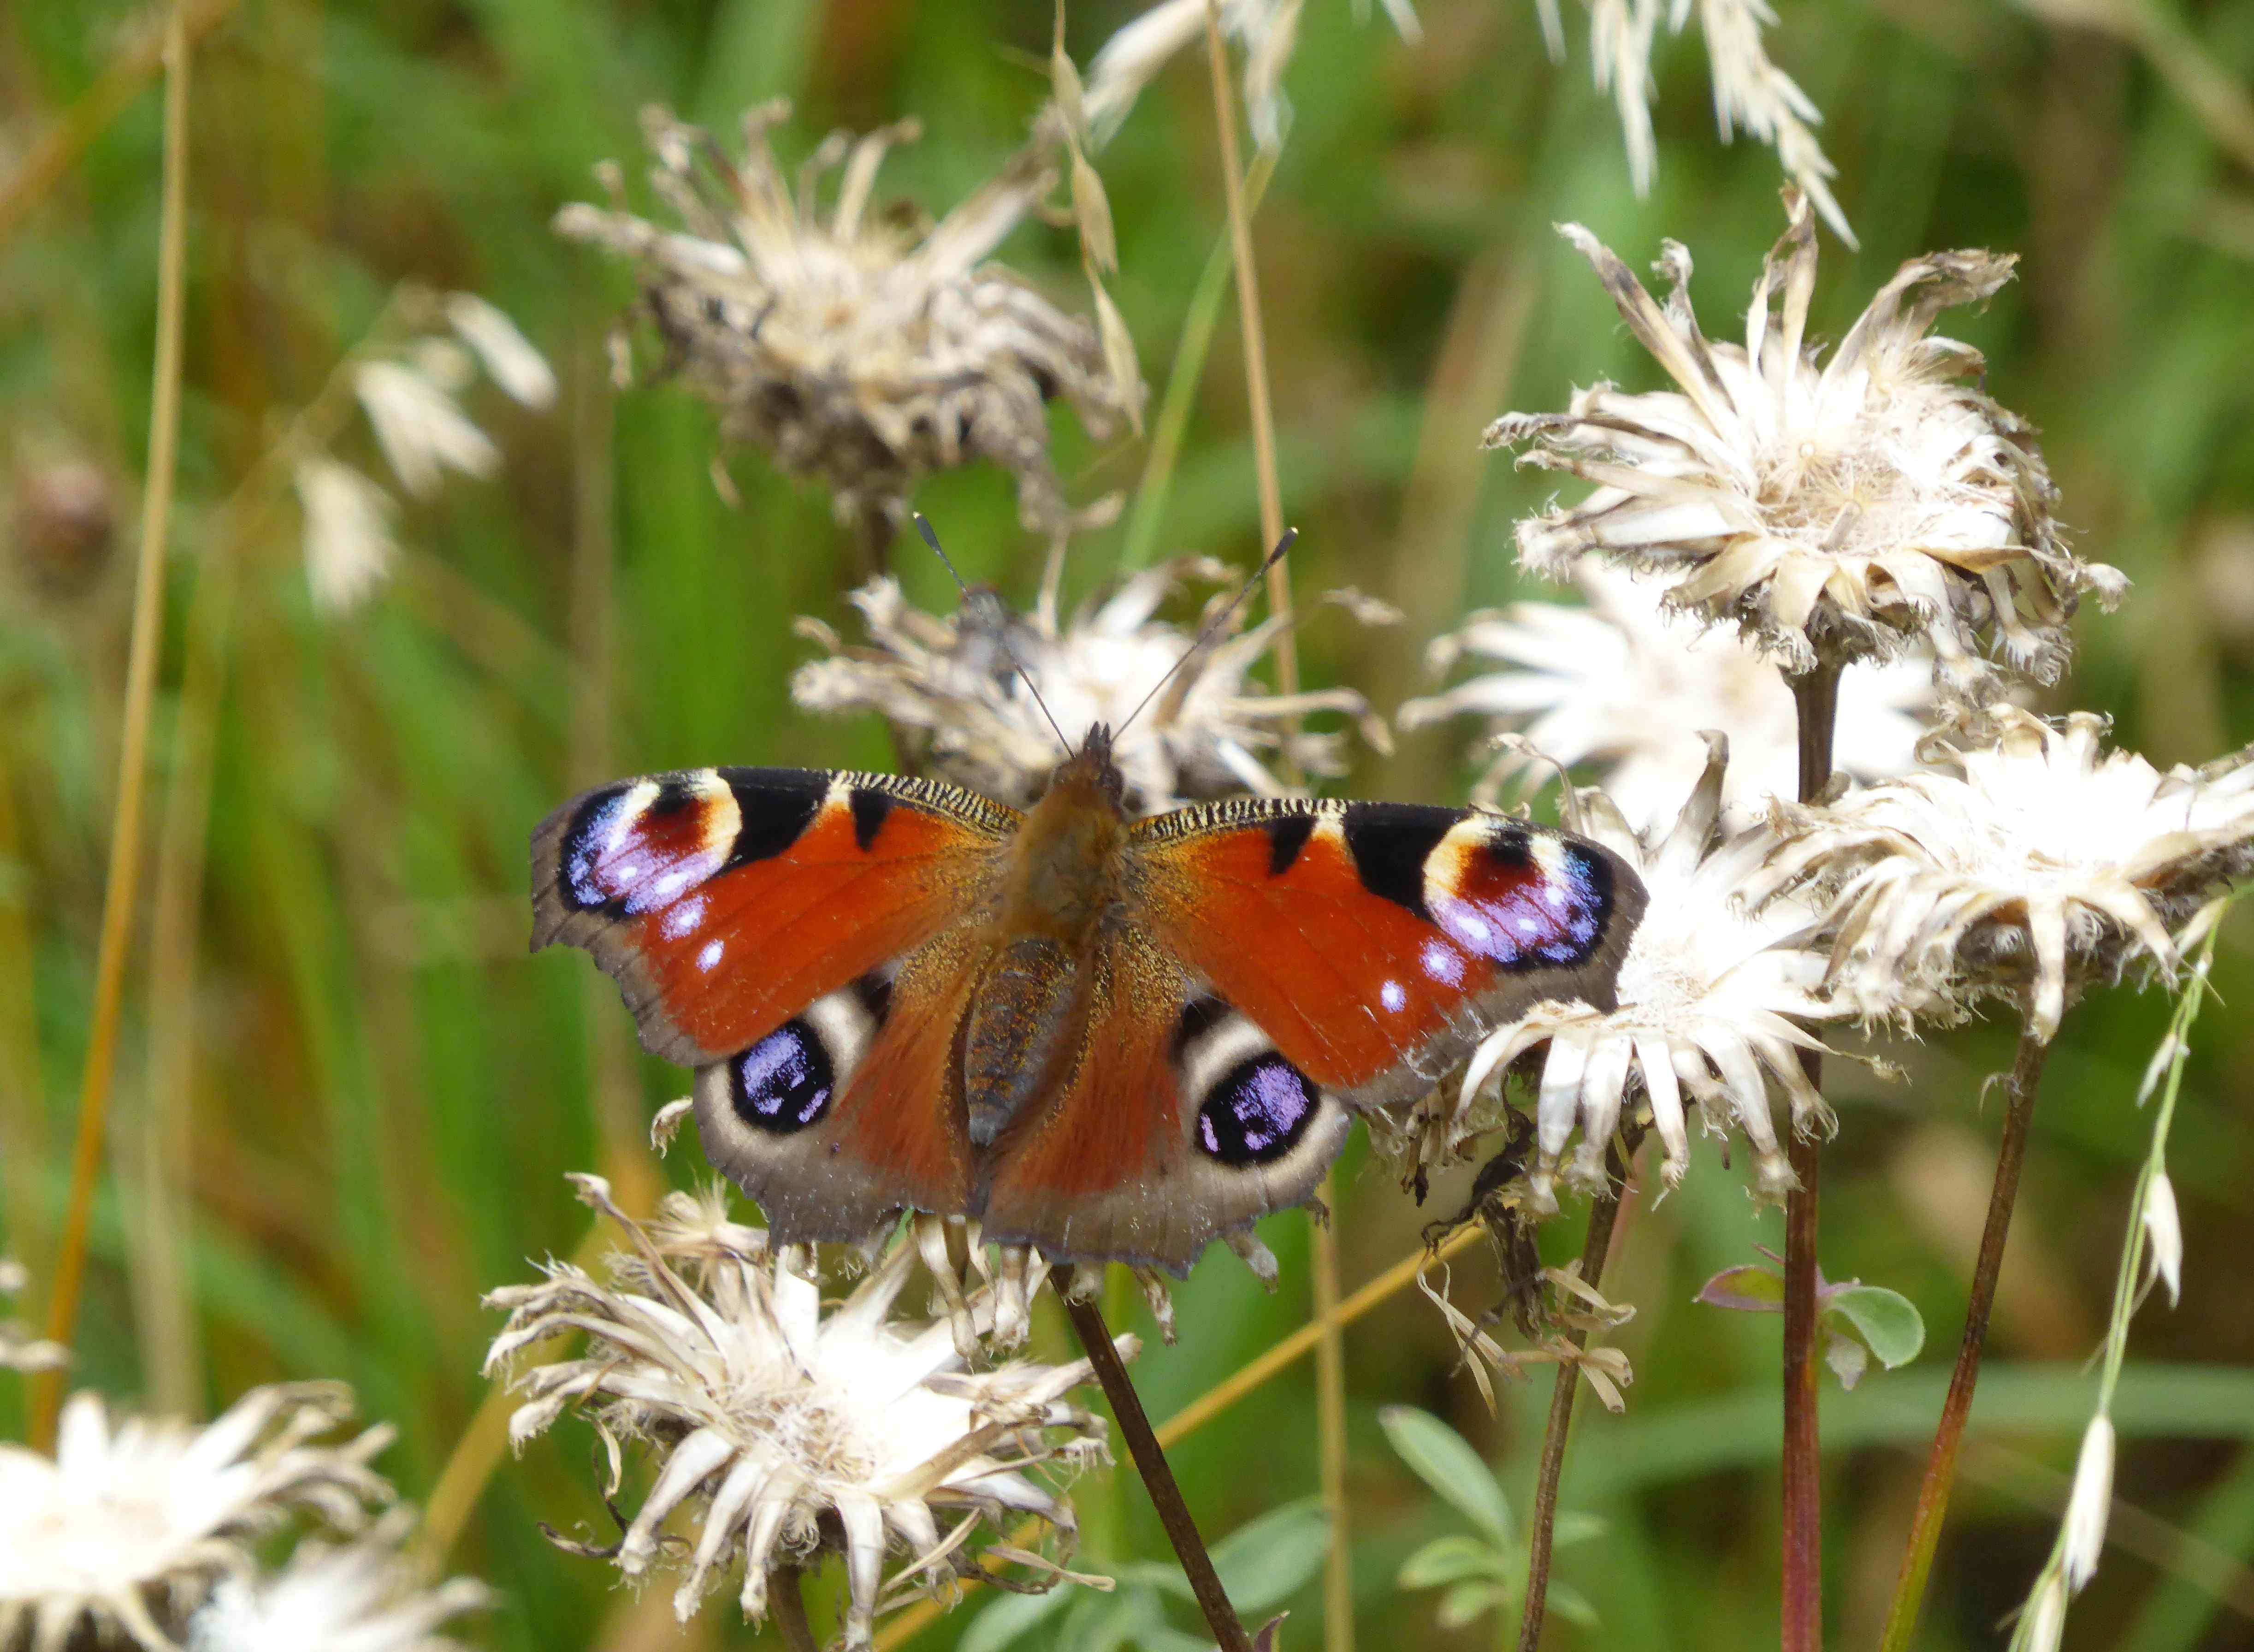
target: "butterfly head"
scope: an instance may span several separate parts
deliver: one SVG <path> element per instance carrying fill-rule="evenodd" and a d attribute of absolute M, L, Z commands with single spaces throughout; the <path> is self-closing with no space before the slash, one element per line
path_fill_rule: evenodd
<path fill-rule="evenodd" d="M 1080 746 L 1052 772 L 1046 795 L 1068 798 L 1115 816 L 1124 816 L 1125 779 L 1114 757 L 1114 732 L 1108 724 L 1098 723 L 1090 726 Z"/>

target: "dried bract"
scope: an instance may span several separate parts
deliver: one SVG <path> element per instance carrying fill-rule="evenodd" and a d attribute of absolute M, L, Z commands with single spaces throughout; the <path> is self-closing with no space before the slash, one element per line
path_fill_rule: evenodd
<path fill-rule="evenodd" d="M 2080 561 L 2064 546 L 2050 512 L 2054 489 L 2029 430 L 1978 387 L 1979 354 L 1928 331 L 1942 310 L 1988 297 L 2009 278 L 2012 260 L 1978 251 L 1939 253 L 1908 262 L 1878 294 L 1826 363 L 1805 340 L 1816 249 L 1806 199 L 1787 190 L 1790 226 L 1756 282 L 1743 346 L 1707 340 L 1689 302 L 1690 253 L 1670 242 L 1657 268 L 1673 289 L 1661 305 L 1614 254 L 1578 225 L 1560 230 L 1596 267 L 1632 331 L 1676 382 L 1676 389 L 1628 395 L 1606 383 L 1577 393 L 1568 414 L 1506 416 L 1488 430 L 1488 446 L 1533 445 L 1519 462 L 1565 472 L 1596 485 L 1586 500 L 1519 524 L 1521 559 L 1536 572 L 1561 578 L 1592 554 L 1682 573 L 1670 600 L 1731 620 L 1790 670 L 1892 654 L 1929 636 L 1945 690 L 1983 704 L 1999 692 L 1999 675 L 1979 650 L 1982 630 L 2012 667 L 2051 681 L 2069 651 L 2066 624 L 2083 591 L 2110 603 L 2125 584 L 2116 570 Z"/>
<path fill-rule="evenodd" d="M 1065 626 L 1046 600 L 1030 619 L 1010 614 L 990 593 L 976 593 L 947 620 L 910 607 L 896 581 L 879 578 L 854 594 L 872 645 L 850 648 L 818 621 L 802 620 L 800 629 L 830 650 L 830 657 L 803 665 L 793 679 L 793 698 L 802 709 L 828 714 L 873 710 L 900 729 L 928 736 L 934 762 L 955 781 L 1016 804 L 1036 801 L 1062 755 L 1058 737 L 1012 663 L 1023 664 L 1067 738 L 1078 741 L 1097 722 L 1117 730 L 1171 669 L 1181 668 L 1122 734 L 1115 755 L 1124 774 L 1129 811 L 1154 814 L 1191 798 L 1242 789 L 1272 796 L 1283 789 L 1262 759 L 1291 737 L 1304 771 L 1317 776 L 1341 771 L 1343 735 L 1293 732 L 1303 717 L 1325 710 L 1349 715 L 1372 746 L 1386 750 L 1388 735 L 1359 693 L 1341 688 L 1283 696 L 1269 693 L 1248 674 L 1280 634 L 1283 622 L 1273 619 L 1190 652 L 1192 637 L 1152 616 L 1164 598 L 1186 578 L 1225 581 L 1234 577 L 1222 564 L 1194 558 L 1138 572 Z M 1385 620 L 1391 612 L 1349 592 L 1331 597 L 1368 623 Z"/>
<path fill-rule="evenodd" d="M 1708 757 L 1702 733 L 1716 730 L 1728 736 L 1733 760 L 1725 779 L 1723 829 L 1730 832 L 1754 822 L 1774 797 L 1793 797 L 1797 783 L 1796 718 L 1793 696 L 1775 668 L 1740 637 L 1666 606 L 1668 580 L 1586 562 L 1573 574 L 1587 606 L 1529 601 L 1471 615 L 1462 628 L 1432 643 L 1426 662 L 1436 676 L 1466 660 L 1501 666 L 1401 707 L 1396 723 L 1404 731 L 1464 713 L 1487 716 L 1492 732 L 1522 735 L 1491 763 L 1473 795 L 1491 804 L 1508 783 L 1535 767 L 1534 752 L 1561 765 L 1597 764 L 1601 788 L 1637 830 L 1656 826 L 1697 782 Z M 1912 769 L 1932 696 L 1929 664 L 1905 659 L 1847 673 L 1840 683 L 1833 752 L 1837 769 L 1861 779 L 1884 778 Z"/>
<path fill-rule="evenodd" d="M 495 1604 L 494 1592 L 472 1579 L 456 1578 L 426 1588 L 402 1548 L 414 1523 L 410 1512 L 394 1509 L 362 1538 L 340 1546 L 310 1538 L 299 1544 L 282 1569 L 266 1577 L 233 1576 L 222 1579 L 190 1625 L 187 1652 L 463 1652 L 463 1643 L 436 1632 L 449 1620 Z"/>
<path fill-rule="evenodd" d="M 219 1577 L 250 1571 L 252 1541 L 303 1509 L 348 1530 L 362 1524 L 366 1505 L 388 1501 L 390 1488 L 366 1466 L 390 1438 L 390 1430 L 375 1427 L 340 1446 L 314 1443 L 350 1415 L 349 1396 L 337 1385 L 307 1384 L 256 1388 L 204 1428 L 170 1419 L 128 1419 L 113 1424 L 99 1395 L 80 1391 L 64 1404 L 54 1458 L 0 1443 L 0 1648 L 58 1652 L 77 1634 L 127 1639 L 147 1652 L 172 1652 L 179 1628 Z"/>
<path fill-rule="evenodd" d="M 2039 1038 L 2054 1036 L 2069 989 L 2091 977 L 2113 978 L 2138 956 L 2172 970 L 2179 956 L 2169 931 L 2191 915 L 2220 883 L 2254 870 L 2254 752 L 2198 770 L 2159 771 L 2133 752 L 2101 752 L 2104 719 L 2077 713 L 2059 727 L 2011 707 L 1990 714 L 1991 744 L 1938 742 L 1936 755 L 1956 772 L 1928 772 L 1851 792 L 1832 805 L 1780 808 L 1781 844 L 1751 893 L 1806 889 L 1824 898 L 1834 942 L 1826 979 L 1832 994 L 1866 1018 L 1908 1013 L 1950 1019 L 1977 997 L 2000 992 L 2022 1000 Z"/>
<path fill-rule="evenodd" d="M 31 1371 L 60 1368 L 68 1362 L 68 1351 L 56 1344 L 33 1338 L 25 1328 L 15 1321 L 0 1320 L 0 1368 Z M 10 1258 L 0 1257 L 0 1298 L 13 1296 L 23 1289 L 27 1279 L 22 1265 Z"/>
<path fill-rule="evenodd" d="M 557 233 L 633 257 L 644 276 L 643 304 L 687 382 L 724 410 L 729 435 L 768 449 L 785 470 L 817 476 L 831 488 L 841 517 L 878 510 L 898 517 L 916 477 L 984 459 L 1012 472 L 1027 525 L 1054 530 L 1073 522 L 1050 461 L 1046 403 L 1062 396 L 1093 438 L 1108 438 L 1138 402 L 1142 387 L 1113 380 L 1096 330 L 1060 311 L 988 255 L 1054 186 L 1054 173 L 1031 149 L 926 233 L 869 211 L 879 164 L 890 145 L 916 136 L 913 122 L 887 127 L 850 144 L 836 134 L 816 150 L 794 193 L 768 143 L 788 107 L 778 102 L 751 111 L 744 121 L 745 158 L 730 162 L 709 134 L 651 110 L 644 124 L 657 160 L 651 184 L 685 226 L 668 231 L 624 211 L 568 205 L 556 218 Z M 835 201 L 825 214 L 815 195 L 817 178 L 843 164 Z"/>
<path fill-rule="evenodd" d="M 583 1196 L 620 1227 L 633 1249 L 612 1257 L 609 1284 L 566 1263 L 548 1264 L 544 1283 L 496 1291 L 486 1301 L 510 1312 L 487 1360 L 487 1372 L 510 1366 L 521 1350 L 569 1332 L 587 1334 L 583 1354 L 520 1369 L 511 1385 L 527 1397 L 510 1422 L 511 1441 L 520 1448 L 576 1404 L 587 1410 L 610 1456 L 614 1498 L 629 1444 L 646 1446 L 657 1463 L 656 1480 L 612 1557 L 628 1578 L 644 1577 L 673 1540 L 660 1530 L 677 1508 L 695 1507 L 696 1531 L 673 1604 L 685 1622 L 717 1572 L 740 1559 L 744 1614 L 765 1616 L 769 1570 L 802 1564 L 823 1549 L 844 1551 L 850 1587 L 845 1642 L 866 1648 L 876 1614 L 969 1564 L 966 1545 L 1012 1511 L 1040 1516 L 1068 1543 L 1075 1527 L 1070 1505 L 1055 1488 L 1025 1472 L 1051 1460 L 1082 1461 L 1102 1453 L 1102 1422 L 1062 1396 L 1091 1376 L 1087 1363 L 967 1369 L 948 1322 L 901 1322 L 891 1310 L 919 1262 L 914 1243 L 896 1244 L 840 1303 L 825 1307 L 805 1253 L 786 1249 L 763 1261 L 744 1242 L 677 1209 L 671 1218 L 676 1256 L 686 1244 L 698 1258 L 692 1278 L 660 1250 L 664 1229 L 647 1228 L 619 1211 L 599 1178 L 575 1177 Z M 993 1326 L 994 1294 L 981 1287 L 965 1305 L 982 1335 Z M 887 1553 L 898 1548 L 908 1559 L 886 1578 Z M 690 1226 L 714 1236 L 682 1241 Z"/>
<path fill-rule="evenodd" d="M 1600 794 L 1581 794 L 1588 834 L 1621 853 L 1638 869 L 1650 898 L 1619 975 L 1617 1008 L 1606 1012 L 1582 1002 L 1545 1002 L 1488 1036 L 1471 1058 L 1460 1102 L 1468 1113 L 1489 1077 L 1542 1046 L 1535 1152 L 1528 1172 L 1529 1200 L 1536 1209 L 1554 1209 L 1556 1176 L 1590 1188 L 1602 1186 L 1605 1154 L 1633 1088 L 1642 1088 L 1665 1149 L 1664 1180 L 1673 1186 L 1688 1168 L 1685 1092 L 1712 1130 L 1734 1121 L 1753 1146 L 1760 1194 L 1779 1198 L 1793 1183 L 1771 1116 L 1771 1085 L 1788 1097 L 1794 1128 L 1805 1131 L 1828 1127 L 1829 1112 L 1801 1067 L 1798 1052 L 1824 1047 L 1796 1024 L 1842 1014 L 1818 994 L 1826 957 L 1802 943 L 1809 911 L 1774 904 L 1750 912 L 1741 895 L 1774 846 L 1767 828 L 1757 827 L 1716 844 L 1727 746 L 1714 738 L 1707 768 L 1666 836 L 1653 844 L 1630 831 Z M 1581 1141 L 1569 1165 L 1564 1155 L 1577 1126 Z"/>

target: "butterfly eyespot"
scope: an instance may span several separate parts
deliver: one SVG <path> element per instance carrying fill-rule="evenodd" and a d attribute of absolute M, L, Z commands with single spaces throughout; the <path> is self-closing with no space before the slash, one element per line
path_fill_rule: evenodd
<path fill-rule="evenodd" d="M 1318 1096 L 1310 1081 L 1280 1056 L 1269 1052 L 1234 1067 L 1212 1089 L 1198 1113 L 1195 1140 L 1207 1155 L 1231 1166 L 1266 1164 L 1287 1154 L 1303 1136 L 1318 1109 Z"/>
<path fill-rule="evenodd" d="M 803 1018 L 791 1021 L 727 1062 L 729 1094 L 736 1115 L 751 1127 L 772 1134 L 789 1134 L 815 1124 L 828 1111 L 835 1088 L 835 1070 L 822 1040 Z"/>

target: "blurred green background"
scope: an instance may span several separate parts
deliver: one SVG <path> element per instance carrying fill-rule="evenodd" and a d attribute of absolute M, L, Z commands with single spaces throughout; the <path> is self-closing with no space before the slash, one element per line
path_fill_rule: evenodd
<path fill-rule="evenodd" d="M 731 130 L 746 104 L 796 100 L 787 160 L 846 126 L 919 116 L 927 136 L 890 161 L 878 198 L 944 212 L 1019 143 L 1044 94 L 1051 11 L 1040 0 L 247 0 L 204 34 L 196 57 L 181 506 L 158 712 L 156 884 L 201 866 L 196 924 L 136 945 L 111 1167 L 99 1213 L 77 1379 L 123 1396 L 153 1393 L 207 1414 L 248 1384 L 299 1376 L 346 1377 L 402 1430 L 384 1464 L 410 1498 L 426 1494 L 484 1392 L 480 1296 L 584 1233 L 564 1176 L 684 1085 L 633 1053 L 622 1011 L 578 956 L 523 954 L 530 824 L 581 782 L 680 764 L 889 765 L 874 721 L 817 723 L 793 712 L 794 614 L 850 632 L 850 544 L 816 488 L 779 478 L 764 457 L 724 455 L 740 505 L 715 490 L 714 420 L 679 387 L 608 388 L 603 338 L 633 293 L 611 262 L 559 242 L 548 220 L 612 157 L 639 179 L 638 108 L 652 100 Z M 1824 235 L 1817 324 L 1834 336 L 1908 256 L 1937 246 L 2023 253 L 2022 276 L 1984 312 L 1947 323 L 1988 354 L 1994 391 L 2041 431 L 2084 554 L 2118 564 L 2135 586 L 2119 617 L 2079 621 L 2076 674 L 2047 707 L 2111 713 L 2120 738 L 2162 763 L 2205 760 L 2254 736 L 2254 7 L 2091 1 L 2078 25 L 1982 0 L 1785 0 L 1773 52 L 1824 110 L 1858 253 Z M 1519 595 L 1509 526 L 1548 490 L 1474 446 L 1505 408 L 1561 406 L 1572 384 L 1656 380 L 1585 266 L 1549 232 L 1586 223 L 1634 264 L 1688 242 L 1709 332 L 1726 336 L 1781 220 L 1767 149 L 1717 137 L 1696 37 L 1662 42 L 1656 118 L 1662 170 L 1648 200 L 1632 193 L 1610 101 L 1591 88 L 1586 30 L 1569 7 L 1568 61 L 1546 59 L 1531 5 L 1423 0 L 1421 46 L 1312 0 L 1285 83 L 1297 115 L 1256 229 L 1296 578 L 1302 593 L 1350 582 L 1401 606 L 1406 623 L 1362 633 L 1316 619 L 1302 643 L 1312 682 L 1351 683 L 1386 711 L 1415 690 L 1423 642 L 1470 606 Z M 0 465 L 5 465 L 9 562 L 0 586 L 0 1235 L 43 1280 L 67 1180 L 66 1154 L 88 1011 L 148 422 L 161 99 L 152 88 L 92 133 L 60 174 L 24 187 L 22 167 L 140 46 L 148 18 L 110 0 L 18 0 L 0 11 Z M 1564 1486 L 1606 1535 L 1564 1552 L 1559 1575 L 1597 1602 L 1603 1626 L 1554 1642 L 1640 1648 L 1740 1648 L 1774 1634 L 1777 1324 L 1690 1306 L 1698 1283 L 1782 1242 L 1709 1147 L 1680 1193 L 1654 1208 L 1639 1198 L 1607 1293 L 1640 1312 L 1619 1337 L 1637 1375 L 1624 1418 L 1586 1408 Z M 2076 1614 L 2068 1646 L 2160 1649 L 2254 1646 L 2254 926 L 2229 927 L 2172 1153 L 2187 1245 L 2186 1294 L 2138 1320 L 2123 1427 L 2114 1550 Z M 1996 1646 L 2050 1543 L 2146 1127 L 2130 1099 L 2165 1018 L 2158 994 L 2102 994 L 2069 1016 L 2037 1122 L 1975 1437 L 1921 1644 Z M 1998 1112 L 1980 1088 L 2008 1060 L 2009 1028 L 1980 1026 L 1895 1052 L 1914 1083 L 1838 1082 L 1822 1241 L 1824 1268 L 1909 1293 L 1929 1332 L 1916 1366 L 1830 1395 L 1827 1606 L 1839 1645 L 1870 1645 L 1959 1325 Z M 506 466 L 490 482 L 457 480 L 398 522 L 402 564 L 364 608 L 318 615 L 307 598 L 294 507 L 221 508 L 396 286 L 470 289 L 521 323 L 565 382 L 553 413 L 474 408 Z M 1393 1586 L 1400 1558 L 1454 1518 L 1402 1469 L 1374 1420 L 1406 1401 L 1446 1415 L 1488 1452 L 1522 1507 L 1548 1380 L 1509 1390 L 1490 1419 L 1413 1293 L 1348 1337 L 1358 1608 L 1367 1642 L 1469 1647 L 1492 1627 L 1447 1634 Z M 677 1632 L 654 1588 L 639 1605 L 602 1565 L 556 1551 L 534 1521 L 602 1535 L 591 1435 L 575 1423 L 502 1467 L 452 1558 L 508 1602 L 472 1633 L 497 1648 L 737 1646 L 756 1638 L 720 1597 Z M 1160 77 L 1100 160 L 1118 226 L 1116 294 L 1160 395 L 1199 271 L 1224 229 L 1204 63 L 1194 53 Z M 1210 1257 L 1180 1293 L 1180 1341 L 1138 1368 L 1162 1417 L 1305 1320 L 1305 1218 L 1264 1234 L 1284 1262 L 1279 1293 Z M 1183 1446 L 1183 1481 L 1215 1532 L 1316 1485 L 1312 1371 L 1300 1366 Z M 1259 537 L 1241 361 L 1226 315 L 1164 522 L 1159 547 L 1247 559 Z M 225 541 L 239 573 L 224 659 L 206 850 L 162 828 L 195 590 Z M 1007 478 L 990 468 L 929 483 L 916 498 L 956 556 L 1028 603 L 1044 548 L 1017 528 Z M 1348 1158 L 1337 1216 L 1348 1288 L 1415 1249 L 1417 1211 L 1359 1144 Z M 1124 1475 L 1081 1484 L 1087 1554 L 1100 1564 L 1165 1550 L 1139 1487 Z M 1460 797 L 1462 728 L 1419 734 L 1348 784 L 1391 796 Z M 106 530 L 41 539 L 24 509 L 46 466 L 89 460 L 106 481 Z M 1144 458 L 1131 439 L 1096 448 L 1056 418 L 1059 465 L 1074 497 L 1133 486 Z M 1002 255 L 1069 309 L 1086 306 L 1071 230 L 1022 228 Z M 1117 528 L 1076 542 L 1069 596 L 1099 591 L 1114 564 Z M 1068 42 L 1082 63 L 1134 10 L 1077 4 Z M 164 1140 L 150 1098 L 167 1083 L 192 1101 L 192 1132 Z M 943 612 L 945 574 L 920 556 L 897 558 L 910 592 Z M 1492 1288 L 1484 1261 L 1459 1264 L 1459 1299 Z M 1578 1212 L 1545 1242 L 1560 1260 L 1578 1249 Z M 1305 1592 L 1292 1638 L 1312 1643 L 1318 1592 Z M 0 1432 L 19 1438 L 18 1395 L 0 1390 Z M 685 1144 L 663 1174 L 684 1183 L 703 1169 Z M 336 449 L 374 470 L 364 428 Z M 183 1184 L 178 1223 L 148 1189 Z"/>

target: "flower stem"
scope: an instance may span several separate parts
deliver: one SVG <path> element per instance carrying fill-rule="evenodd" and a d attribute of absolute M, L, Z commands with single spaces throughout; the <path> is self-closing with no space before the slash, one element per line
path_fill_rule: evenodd
<path fill-rule="evenodd" d="M 139 880 L 149 738 L 157 682 L 169 521 L 174 481 L 182 358 L 191 52 L 186 8 L 175 4 L 165 24 L 166 87 L 156 343 L 149 452 L 113 826 L 69 1197 L 46 1328 L 46 1339 L 69 1347 L 75 1329 L 94 1191 L 102 1164 L 105 1125 L 113 1082 L 127 958 Z M 30 1440 L 37 1450 L 51 1446 L 62 1395 L 61 1372 L 41 1373 L 32 1390 Z"/>
<path fill-rule="evenodd" d="M 1782 1652 L 1819 1652 L 1822 1645 L 1821 1579 L 1821 1465 L 1818 1423 L 1817 1243 L 1820 1181 L 1820 1144 L 1813 1134 L 1804 1134 L 1796 1123 L 1789 1133 L 1788 1159 L 1796 1183 L 1787 1197 L 1783 1315 L 1782 1635 Z M 1797 710 L 1799 796 L 1802 802 L 1814 802 L 1830 784 L 1840 663 L 1824 659 L 1808 673 L 1788 676 Z M 1821 1092 L 1821 1057 L 1805 1049 L 1799 1054 L 1811 1086 Z"/>
<path fill-rule="evenodd" d="M 1881 1652 L 1908 1652 L 1914 1629 L 1953 1484 L 1956 1461 L 1974 1395 L 2026 1144 L 2036 1091 L 2049 1046 L 2025 1023 L 2007 1089 L 2007 1103 L 1990 1203 L 1970 1288 L 1963 1340 L 1926 1466 L 1902 1566 L 1882 1634 Z"/>
<path fill-rule="evenodd" d="M 802 1573 L 795 1568 L 775 1568 L 768 1572 L 768 1612 L 789 1652 L 818 1652 L 818 1644 L 812 1632 L 802 1591 Z"/>
<path fill-rule="evenodd" d="M 1065 1264 L 1054 1269 L 1050 1278 L 1097 1377 L 1193 1592 L 1222 1652 L 1250 1652 L 1250 1642 L 1228 1598 L 1101 1312 L 1094 1303 L 1075 1300 L 1071 1292 L 1074 1270 Z"/>
<path fill-rule="evenodd" d="M 1531 1516 L 1528 1582 L 1517 1642 L 1518 1652 L 1536 1652 L 1543 1630 L 1558 1494 L 1571 1419 L 1579 1385 L 1579 1371 L 1569 1362 L 1559 1362 L 1546 1427 Z M 1592 1287 L 1600 1286 L 1624 1194 L 1628 1166 L 1617 1138 L 1607 1150 L 1607 1188 L 1592 1203 L 1581 1261 L 1581 1278 Z M 1576 1348 L 1586 1348 L 1588 1333 L 1576 1330 L 1568 1338 Z"/>

